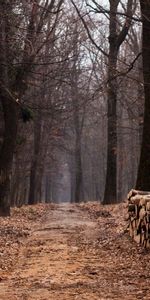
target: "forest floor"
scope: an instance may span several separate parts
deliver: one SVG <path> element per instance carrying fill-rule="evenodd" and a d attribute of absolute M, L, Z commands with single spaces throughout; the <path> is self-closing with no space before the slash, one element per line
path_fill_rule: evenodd
<path fill-rule="evenodd" d="M 130 300 L 139 299 L 146 300 L 150 299 L 150 251 L 142 248 L 130 239 L 129 235 L 126 231 L 126 222 L 124 221 L 125 211 L 124 204 L 114 205 L 104 207 L 99 204 L 91 203 L 76 205 L 75 204 L 45 205 L 26 206 L 19 209 L 13 209 L 10 218 L 0 218 L 0 300 L 107 300 Z"/>

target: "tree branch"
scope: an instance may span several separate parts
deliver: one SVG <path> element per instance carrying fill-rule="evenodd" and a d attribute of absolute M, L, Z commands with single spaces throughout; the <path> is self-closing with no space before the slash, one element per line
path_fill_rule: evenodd
<path fill-rule="evenodd" d="M 108 9 L 103 8 L 102 6 L 95 1 L 93 0 L 92 2 L 98 7 L 96 8 L 91 5 L 92 4 L 87 3 L 85 4 L 93 10 L 93 12 L 98 13 L 105 14 L 109 15 L 110 14 L 110 10 Z M 116 15 L 123 16 L 128 18 L 134 21 L 142 23 L 142 18 L 137 18 L 133 16 L 131 16 L 126 13 L 121 12 L 117 12 Z"/>
<path fill-rule="evenodd" d="M 133 11 L 132 7 L 133 3 L 133 0 L 128 0 L 127 5 L 127 16 L 128 16 L 130 17 L 126 17 L 125 23 L 119 35 L 118 34 L 117 43 L 117 49 L 119 49 L 119 48 L 125 39 L 128 33 L 129 29 L 131 25 L 132 20 L 131 17 L 133 15 Z"/>
<path fill-rule="evenodd" d="M 87 34 L 92 43 L 101 53 L 107 57 L 108 57 L 108 53 L 106 52 L 98 45 L 97 44 L 95 41 L 92 37 L 89 29 L 87 25 L 85 20 L 84 19 L 84 18 L 81 14 L 78 8 L 73 0 L 70 0 L 73 5 L 75 8 L 77 13 L 83 24 L 85 29 L 86 29 Z"/>

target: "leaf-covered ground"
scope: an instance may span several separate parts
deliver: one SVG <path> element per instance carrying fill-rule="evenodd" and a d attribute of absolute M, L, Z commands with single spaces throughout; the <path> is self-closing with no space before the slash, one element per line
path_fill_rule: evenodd
<path fill-rule="evenodd" d="M 0 218 L 0 300 L 12 299 L 13 300 L 91 300 L 103 300 L 107 299 L 112 300 L 130 300 L 139 299 L 146 300 L 150 300 L 150 274 L 149 270 L 150 262 L 150 254 L 149 250 L 145 250 L 132 241 L 126 231 L 126 222 L 124 221 L 125 209 L 123 204 L 104 207 L 96 203 L 89 203 L 77 205 L 72 204 L 50 205 L 39 205 L 12 210 L 12 216 L 6 219 Z"/>

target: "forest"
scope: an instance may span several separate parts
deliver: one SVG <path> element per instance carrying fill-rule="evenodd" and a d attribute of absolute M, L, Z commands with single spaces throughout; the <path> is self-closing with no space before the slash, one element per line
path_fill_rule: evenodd
<path fill-rule="evenodd" d="M 0 300 L 92 300 L 150 300 L 150 277 L 149 273 L 150 245 L 150 0 L 0 0 Z"/>
<path fill-rule="evenodd" d="M 150 92 L 149 86 L 150 76 L 150 62 L 149 58 L 150 50 L 150 18 L 149 1 L 138 1 L 134 0 L 122 1 L 117 0 L 109 1 L 67 1 L 63 0 L 39 1 L 11 1 L 7 0 L 0 3 L 1 20 L 0 25 L 0 38 L 1 42 L 0 55 L 0 186 L 0 212 L 2 216 L 9 215 L 11 206 L 19 206 L 26 204 L 47 203 L 99 201 L 104 204 L 117 203 L 124 200 L 129 190 L 133 187 L 144 190 L 150 190 L 150 172 L 149 136 Z"/>

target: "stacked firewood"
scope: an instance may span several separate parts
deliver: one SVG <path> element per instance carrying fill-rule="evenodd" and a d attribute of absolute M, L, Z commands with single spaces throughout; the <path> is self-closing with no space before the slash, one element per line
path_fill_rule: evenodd
<path fill-rule="evenodd" d="M 128 205 L 129 223 L 129 228 L 130 236 L 138 243 L 142 245 L 146 248 L 150 247 L 150 192 L 141 191 L 135 190 L 132 189 L 127 196 L 128 202 L 127 207 Z"/>

